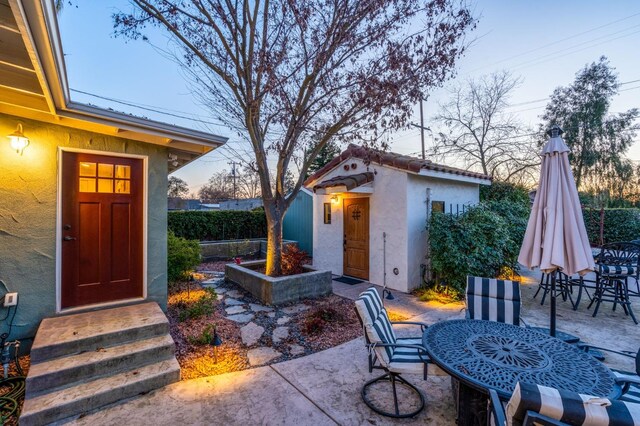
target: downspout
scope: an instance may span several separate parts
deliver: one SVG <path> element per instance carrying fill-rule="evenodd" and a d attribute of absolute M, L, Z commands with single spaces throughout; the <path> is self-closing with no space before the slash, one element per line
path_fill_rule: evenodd
<path fill-rule="evenodd" d="M 426 242 L 426 250 L 424 262 L 421 266 L 421 271 L 422 281 L 424 285 L 427 285 L 431 278 L 431 269 L 430 246 L 430 228 L 431 206 L 431 196 L 432 191 L 431 188 L 426 188 L 426 236 L 425 234 Z"/>

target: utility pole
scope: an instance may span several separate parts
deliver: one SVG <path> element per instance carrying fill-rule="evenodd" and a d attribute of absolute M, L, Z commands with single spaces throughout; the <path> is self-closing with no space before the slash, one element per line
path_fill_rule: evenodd
<path fill-rule="evenodd" d="M 426 159 L 425 144 L 425 138 L 424 131 L 426 130 L 431 131 L 430 127 L 425 127 L 424 122 L 423 105 L 423 99 L 421 99 L 420 102 L 420 125 L 413 123 L 411 125 L 420 129 L 421 135 L 421 157 L 423 160 Z M 425 102 L 428 97 L 424 100 Z"/>
<path fill-rule="evenodd" d="M 236 169 L 236 165 L 240 165 L 240 163 L 239 162 L 232 161 L 227 163 L 232 166 L 231 176 L 233 180 L 233 197 L 236 201 L 236 205 L 238 203 L 237 194 L 237 189 L 236 182 L 237 176 Z"/>

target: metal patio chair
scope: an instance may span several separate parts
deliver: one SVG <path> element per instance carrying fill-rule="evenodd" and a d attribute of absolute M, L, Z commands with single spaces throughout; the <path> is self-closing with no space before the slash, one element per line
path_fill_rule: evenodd
<path fill-rule="evenodd" d="M 636 403 L 640 404 L 640 347 L 636 354 L 629 351 L 620 351 L 589 345 L 582 345 L 583 349 L 587 350 L 597 350 L 617 354 L 635 360 L 635 372 L 632 372 L 615 369 L 611 369 L 615 376 L 617 381 L 622 387 L 622 394 L 619 399 L 623 401 Z"/>
<path fill-rule="evenodd" d="M 470 319 L 488 320 L 511 324 L 519 326 L 522 321 L 520 314 L 521 308 L 520 281 L 494 279 L 470 276 L 467 276 L 466 301 L 467 310 L 466 317 Z"/>
<path fill-rule="evenodd" d="M 388 417 L 401 418 L 411 417 L 417 414 L 424 408 L 425 400 L 422 392 L 413 385 L 400 376 L 403 374 L 422 374 L 424 379 L 427 380 L 427 364 L 430 360 L 422 343 L 422 337 L 408 338 L 398 338 L 393 328 L 393 324 L 407 324 L 419 326 L 422 332 L 428 325 L 417 322 L 391 322 L 376 289 L 372 287 L 359 295 L 355 303 L 357 315 L 363 328 L 368 353 L 369 373 L 376 369 L 384 370 L 384 374 L 366 382 L 361 391 L 362 398 L 366 405 L 377 413 Z M 369 386 L 381 381 L 389 381 L 392 387 L 394 402 L 394 412 L 385 411 L 374 404 L 368 396 Z M 418 396 L 420 403 L 416 410 L 405 413 L 400 413 L 397 391 L 397 382 L 406 387 Z"/>
<path fill-rule="evenodd" d="M 505 409 L 495 390 L 490 389 L 490 402 L 488 423 L 496 425 L 515 425 L 530 426 L 534 425 L 573 426 L 598 426 L 602 425 L 633 426 L 640 424 L 640 405 L 621 401 L 580 394 L 532 384 L 518 383 Z"/>
<path fill-rule="evenodd" d="M 614 312 L 618 304 L 621 305 L 626 315 L 630 315 L 636 325 L 638 322 L 631 307 L 629 288 L 629 279 L 635 279 L 637 283 L 639 273 L 640 257 L 640 245 L 629 242 L 619 242 L 603 245 L 600 252 L 596 257 L 597 271 L 596 290 L 590 303 L 589 308 L 595 303 L 595 308 L 592 316 L 595 317 L 602 302 L 612 302 Z"/>

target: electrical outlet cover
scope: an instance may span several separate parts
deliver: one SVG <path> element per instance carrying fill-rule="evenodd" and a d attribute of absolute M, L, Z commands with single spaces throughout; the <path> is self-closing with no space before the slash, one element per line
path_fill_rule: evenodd
<path fill-rule="evenodd" d="M 4 306 L 6 307 L 15 306 L 17 305 L 18 293 L 14 292 L 13 293 L 9 293 L 5 294 L 4 301 Z"/>

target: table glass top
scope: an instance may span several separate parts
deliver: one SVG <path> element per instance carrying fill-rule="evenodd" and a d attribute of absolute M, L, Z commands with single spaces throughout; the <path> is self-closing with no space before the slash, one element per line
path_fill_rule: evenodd
<path fill-rule="evenodd" d="M 504 398 L 510 397 L 517 382 L 533 383 L 599 397 L 615 397 L 621 392 L 608 368 L 583 351 L 560 340 L 527 328 L 492 321 L 472 320 L 452 320 L 435 323 L 424 332 L 423 341 L 432 360 L 446 371 L 470 385 L 484 389 L 493 388 Z"/>

